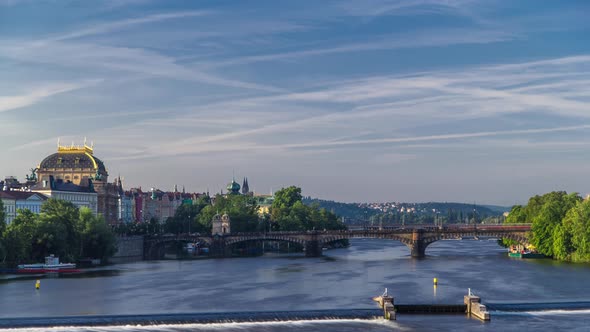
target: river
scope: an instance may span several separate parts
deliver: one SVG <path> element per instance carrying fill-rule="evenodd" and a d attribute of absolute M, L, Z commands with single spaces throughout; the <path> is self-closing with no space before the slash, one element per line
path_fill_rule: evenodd
<path fill-rule="evenodd" d="M 480 240 L 440 241 L 428 246 L 425 259 L 412 259 L 406 246 L 395 241 L 372 239 L 353 239 L 349 248 L 324 251 L 324 257 L 306 258 L 301 254 L 268 253 L 261 257 L 183 261 L 151 261 L 114 265 L 89 271 L 80 275 L 54 278 L 41 278 L 41 290 L 34 289 L 35 277 L 0 276 L 0 326 L 10 325 L 6 318 L 15 318 L 13 322 L 29 317 L 40 317 L 38 321 L 50 323 L 45 317 L 83 316 L 90 318 L 101 315 L 103 327 L 88 322 L 88 327 L 54 327 L 51 331 L 282 331 L 453 331 L 462 330 L 505 331 L 548 330 L 587 331 L 590 324 L 590 265 L 562 263 L 546 259 L 512 259 L 493 241 Z M 398 315 L 398 321 L 392 322 L 375 319 L 330 319 L 352 309 L 377 309 L 371 297 L 382 293 L 386 286 L 398 304 L 427 303 L 461 304 L 468 287 L 488 305 L 504 305 L 502 309 L 492 310 L 492 321 L 486 323 L 460 315 Z M 186 324 L 185 319 L 169 320 L 177 314 L 197 313 L 222 317 L 221 312 L 236 316 L 243 312 L 253 320 L 269 311 L 280 311 L 286 318 L 271 322 L 236 322 L 228 321 L 205 324 Z M 135 324 L 133 317 L 145 317 L 167 316 L 169 321 Z M 125 315 L 130 323 L 123 326 L 108 326 L 109 319 L 115 320 L 117 315 Z M 41 331 L 47 327 L 11 329 L 13 331 Z M 304 317 L 299 321 L 289 320 L 288 315 Z M 514 302 L 535 304 L 518 307 Z M 433 286 L 434 277 L 438 278 L 438 287 Z"/>

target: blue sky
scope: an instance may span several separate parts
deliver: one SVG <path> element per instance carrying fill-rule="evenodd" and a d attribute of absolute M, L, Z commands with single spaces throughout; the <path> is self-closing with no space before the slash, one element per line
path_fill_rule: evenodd
<path fill-rule="evenodd" d="M 529 196 L 555 190 L 590 192 L 590 177 L 586 176 L 590 157 L 590 29 L 589 1 L 398 0 L 288 1 L 176 1 L 122 0 L 104 1 L 0 0 L 0 176 L 23 176 L 46 155 L 55 152 L 58 137 L 64 142 L 94 141 L 96 155 L 105 161 L 111 176 L 122 175 L 126 186 L 156 187 L 170 191 L 176 183 L 192 191 L 219 191 L 233 178 L 249 177 L 250 188 L 262 194 L 291 184 L 301 186 L 305 195 L 342 201 L 458 201 L 509 205 L 525 202 Z"/>

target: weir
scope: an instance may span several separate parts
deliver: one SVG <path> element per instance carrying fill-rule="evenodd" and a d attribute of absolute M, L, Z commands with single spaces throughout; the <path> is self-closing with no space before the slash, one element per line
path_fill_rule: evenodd
<path fill-rule="evenodd" d="M 464 304 L 408 304 L 406 305 L 394 304 L 394 298 L 388 294 L 387 287 L 383 295 L 372 298 L 379 303 L 379 305 L 383 311 L 383 317 L 388 320 L 396 320 L 398 313 L 413 314 L 467 314 L 483 321 L 488 321 L 491 319 L 490 314 L 487 310 L 486 306 L 481 304 L 481 301 L 480 297 L 473 295 L 470 289 L 468 290 L 468 294 L 464 296 Z"/>
<path fill-rule="evenodd" d="M 39 328 L 61 326 L 71 327 L 92 326 L 156 325 L 169 324 L 205 324 L 218 323 L 267 322 L 292 321 L 304 321 L 350 319 L 374 320 L 380 316 L 380 311 L 376 309 L 338 309 L 336 310 L 283 311 L 224 312 L 200 313 L 156 314 L 134 315 L 95 315 L 52 317 L 34 317 L 0 318 L 0 328 Z"/>

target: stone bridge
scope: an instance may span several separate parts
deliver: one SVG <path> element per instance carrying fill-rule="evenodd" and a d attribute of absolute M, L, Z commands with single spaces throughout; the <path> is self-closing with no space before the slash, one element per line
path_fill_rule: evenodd
<path fill-rule="evenodd" d="M 155 258 L 162 245 L 173 242 L 199 242 L 210 248 L 210 255 L 218 257 L 223 257 L 229 255 L 231 246 L 237 243 L 248 241 L 283 241 L 300 244 L 305 248 L 305 256 L 310 257 L 321 256 L 323 247 L 328 243 L 339 240 L 355 238 L 365 238 L 388 239 L 399 241 L 409 248 L 412 257 L 424 257 L 426 248 L 432 243 L 444 239 L 459 239 L 465 237 L 486 237 L 507 238 L 525 245 L 529 244 L 530 225 L 449 225 L 437 227 L 429 226 L 397 227 L 385 228 L 366 228 L 354 230 L 330 231 L 284 232 L 252 233 L 237 233 L 222 235 L 208 236 L 196 234 L 186 234 L 145 238 L 144 251 L 144 259 Z"/>

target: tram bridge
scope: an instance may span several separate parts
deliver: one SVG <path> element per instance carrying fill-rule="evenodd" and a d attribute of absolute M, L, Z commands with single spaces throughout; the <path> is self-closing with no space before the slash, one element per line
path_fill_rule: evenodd
<path fill-rule="evenodd" d="M 334 231 L 275 232 L 238 233 L 209 235 L 191 234 L 185 234 L 161 236 L 149 236 L 144 238 L 144 259 L 154 259 L 165 245 L 172 242 L 198 242 L 210 248 L 210 254 L 215 257 L 224 257 L 230 255 L 232 245 L 247 241 L 284 241 L 303 245 L 306 257 L 317 257 L 322 255 L 322 248 L 331 242 L 344 239 L 361 238 L 389 239 L 399 241 L 409 248 L 412 257 L 424 257 L 426 248 L 432 243 L 444 239 L 460 239 L 464 237 L 491 237 L 511 239 L 525 246 L 529 245 L 530 224 L 511 224 L 509 225 L 448 225 L 436 227 L 432 226 L 418 225 L 407 227 L 379 228 L 381 227 Z"/>

